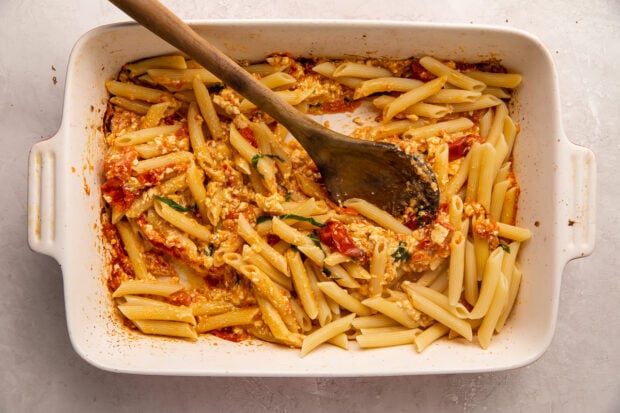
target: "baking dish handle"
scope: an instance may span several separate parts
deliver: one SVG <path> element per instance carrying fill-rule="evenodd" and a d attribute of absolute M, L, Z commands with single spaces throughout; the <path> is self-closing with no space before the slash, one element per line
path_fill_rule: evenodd
<path fill-rule="evenodd" d="M 593 152 L 587 148 L 573 144 L 569 142 L 568 152 L 570 180 L 567 186 L 567 194 L 568 216 L 565 224 L 567 229 L 567 261 L 592 254 L 595 243 L 595 219 L 596 191 L 596 164 Z"/>
<path fill-rule="evenodd" d="M 63 132 L 59 131 L 54 137 L 44 140 L 33 145 L 30 151 L 29 158 L 28 189 L 28 241 L 31 248 L 35 251 L 52 257 L 58 260 L 58 230 L 59 226 L 56 207 L 58 180 L 57 168 L 58 160 L 58 147 L 59 135 Z"/>

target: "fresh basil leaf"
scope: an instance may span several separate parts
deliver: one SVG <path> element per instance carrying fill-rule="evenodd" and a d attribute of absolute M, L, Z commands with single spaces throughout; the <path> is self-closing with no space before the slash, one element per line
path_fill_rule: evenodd
<path fill-rule="evenodd" d="M 323 249 L 318 236 L 316 233 L 311 233 L 306 236 L 311 239 L 314 245 L 320 248 L 324 255 L 324 257 L 327 257 L 327 255 L 325 251 Z"/>
<path fill-rule="evenodd" d="M 279 187 L 283 190 L 285 194 L 284 197 L 286 202 L 290 201 L 291 197 L 291 194 L 289 190 L 284 186 L 278 183 L 278 187 Z"/>
<path fill-rule="evenodd" d="M 313 241 L 314 245 L 319 247 L 321 246 L 320 241 L 317 234 L 313 233 L 311 233 L 307 235 L 309 239 L 310 238 Z"/>
<path fill-rule="evenodd" d="M 394 260 L 396 262 L 405 262 L 409 260 L 411 255 L 407 252 L 406 247 L 406 243 L 402 241 L 399 241 L 398 247 L 395 252 L 391 254 L 391 256 Z"/>
<path fill-rule="evenodd" d="M 264 215 L 257 218 L 256 223 L 259 224 L 267 221 L 271 221 L 272 220 L 272 216 L 266 215 Z"/>
<path fill-rule="evenodd" d="M 155 198 L 174 209 L 175 210 L 181 212 L 187 212 L 196 210 L 197 206 L 195 204 L 191 207 L 185 207 L 168 198 L 163 197 L 155 194 Z"/>
<path fill-rule="evenodd" d="M 277 155 L 271 154 L 257 154 L 252 157 L 251 162 L 252 166 L 256 169 L 258 163 L 260 159 L 265 157 L 268 158 L 275 159 L 279 161 L 284 163 L 285 161 L 284 159 Z"/>
<path fill-rule="evenodd" d="M 504 251 L 506 253 L 510 254 L 510 249 L 509 245 L 501 243 L 499 245 Z"/>
<path fill-rule="evenodd" d="M 298 215 L 292 214 L 283 214 L 285 215 L 280 215 L 279 218 L 284 220 L 287 219 L 292 219 L 300 221 L 308 222 L 313 225 L 319 227 L 324 227 L 326 224 L 318 222 L 314 218 L 310 217 L 306 217 Z"/>
<path fill-rule="evenodd" d="M 207 256 L 212 256 L 215 248 L 213 244 L 209 244 L 207 248 L 204 249 L 204 254 Z"/>

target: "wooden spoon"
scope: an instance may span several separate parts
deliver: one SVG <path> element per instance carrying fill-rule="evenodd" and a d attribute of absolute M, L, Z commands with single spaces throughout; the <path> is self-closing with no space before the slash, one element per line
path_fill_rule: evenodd
<path fill-rule="evenodd" d="M 339 204 L 350 198 L 362 198 L 399 217 L 407 206 L 430 218 L 435 216 L 439 201 L 439 193 L 435 175 L 426 163 L 414 155 L 408 155 L 392 144 L 354 139 L 327 129 L 295 109 L 250 75 L 236 63 L 195 32 L 178 17 L 156 0 L 109 0 L 146 28 L 194 59 L 231 87 L 286 127 L 305 149 L 318 167 L 331 198 Z"/>

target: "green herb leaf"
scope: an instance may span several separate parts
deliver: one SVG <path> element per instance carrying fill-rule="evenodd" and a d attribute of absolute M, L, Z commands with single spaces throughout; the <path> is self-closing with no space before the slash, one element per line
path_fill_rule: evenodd
<path fill-rule="evenodd" d="M 215 84 L 209 87 L 208 89 L 210 93 L 214 93 L 216 94 L 222 91 L 226 87 L 224 84 L 220 83 L 216 84 Z"/>
<path fill-rule="evenodd" d="M 259 224 L 264 222 L 271 221 L 272 220 L 272 216 L 266 215 L 264 215 L 257 218 L 256 223 Z"/>
<path fill-rule="evenodd" d="M 155 198 L 174 209 L 175 210 L 181 212 L 187 212 L 196 210 L 197 206 L 195 205 L 194 205 L 190 207 L 185 207 L 168 198 L 163 197 L 155 194 Z"/>
<path fill-rule="evenodd" d="M 291 194 L 289 190 L 284 186 L 278 183 L 278 187 L 279 187 L 284 191 L 285 195 L 284 194 L 285 201 L 289 202 L 291 198 Z"/>
<path fill-rule="evenodd" d="M 320 247 L 321 247 L 320 241 L 317 234 L 313 233 L 311 233 L 306 236 L 312 240 L 314 245 Z"/>
<path fill-rule="evenodd" d="M 411 255 L 407 252 L 406 247 L 406 243 L 402 241 L 399 241 L 398 247 L 395 252 L 391 254 L 391 256 L 394 260 L 396 262 L 405 262 L 409 260 Z"/>
<path fill-rule="evenodd" d="M 253 156 L 251 160 L 252 166 L 256 169 L 258 163 L 260 159 L 265 157 L 268 158 L 275 159 L 279 161 L 284 163 L 285 161 L 284 159 L 277 155 L 271 154 L 257 154 Z"/>
<path fill-rule="evenodd" d="M 323 249 L 318 236 L 316 233 L 311 233 L 306 236 L 311 239 L 314 245 L 320 248 L 324 255 L 324 257 L 327 257 L 327 255 L 325 251 Z"/>
<path fill-rule="evenodd" d="M 322 271 L 326 276 L 330 277 L 331 275 L 331 271 L 324 267 L 323 266 Z"/>
<path fill-rule="evenodd" d="M 288 219 L 292 219 L 300 221 L 308 222 L 313 225 L 319 227 L 323 227 L 326 225 L 323 223 L 321 223 L 315 220 L 314 218 L 310 217 L 306 217 L 298 215 L 292 214 L 283 214 L 285 215 L 280 215 L 279 218 L 283 220 Z"/>
<path fill-rule="evenodd" d="M 204 254 L 208 256 L 212 256 L 215 248 L 213 244 L 209 244 L 207 248 L 204 249 Z"/>
<path fill-rule="evenodd" d="M 501 243 L 499 245 L 504 251 L 505 252 L 509 254 L 510 254 L 510 249 L 509 245 Z"/>

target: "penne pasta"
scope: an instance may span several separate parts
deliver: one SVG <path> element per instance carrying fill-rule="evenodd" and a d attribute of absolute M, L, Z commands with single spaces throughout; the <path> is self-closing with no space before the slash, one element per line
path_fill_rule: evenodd
<path fill-rule="evenodd" d="M 471 91 L 472 90 L 452 89 L 441 89 L 435 94 L 425 99 L 425 103 L 440 104 L 456 104 L 471 103 L 478 99 L 481 95 L 481 92 Z"/>
<path fill-rule="evenodd" d="M 355 338 L 361 348 L 371 348 L 395 346 L 401 345 L 412 344 L 414 341 L 416 336 L 421 333 L 422 330 L 418 329 L 411 329 L 409 330 L 385 332 L 369 333 L 358 335 Z"/>
<path fill-rule="evenodd" d="M 321 344 L 338 335 L 345 332 L 350 329 L 352 320 L 355 318 L 356 314 L 351 314 L 335 320 L 326 325 L 321 327 L 305 337 L 301 349 L 301 354 L 302 358 Z"/>
<path fill-rule="evenodd" d="M 446 76 L 448 83 L 465 90 L 482 91 L 487 86 L 482 82 L 470 77 L 456 70 L 449 67 L 430 56 L 425 56 L 419 60 L 419 63 L 427 70 L 437 76 Z"/>
<path fill-rule="evenodd" d="M 362 63 L 346 62 L 337 66 L 331 76 L 338 77 L 352 77 L 369 79 L 373 78 L 390 76 L 391 72 L 387 69 Z"/>
<path fill-rule="evenodd" d="M 196 325 L 196 320 L 190 308 L 167 305 L 119 305 L 118 308 L 124 316 L 133 321 L 138 320 L 162 320 L 186 322 L 191 325 Z"/>
<path fill-rule="evenodd" d="M 174 293 L 183 289 L 183 285 L 177 284 L 146 280 L 148 281 L 140 280 L 128 280 L 122 282 L 112 295 L 113 299 L 127 295 L 153 295 L 166 297 Z"/>
<path fill-rule="evenodd" d="M 478 299 L 470 313 L 470 318 L 475 319 L 482 318 L 487 312 L 491 304 L 501 272 L 501 265 L 504 254 L 504 252 L 501 247 L 498 247 L 490 254 L 484 267 L 484 271 Z"/>
<path fill-rule="evenodd" d="M 204 148 L 205 144 L 205 136 L 202 129 L 202 125 L 204 120 L 202 116 L 199 114 L 199 110 L 196 102 L 194 100 L 189 104 L 187 116 L 188 130 L 189 135 L 192 149 L 197 152 Z"/>
<path fill-rule="evenodd" d="M 375 244 L 372 254 L 369 271 L 370 276 L 369 287 L 369 292 L 371 296 L 378 296 L 383 290 L 383 285 L 386 284 L 385 277 L 388 255 L 387 247 L 385 242 L 380 241 Z"/>
<path fill-rule="evenodd" d="M 192 236 L 205 241 L 209 241 L 211 237 L 211 233 L 208 228 L 200 224 L 195 220 L 167 205 L 161 200 L 155 200 L 154 207 L 155 211 L 165 220 L 177 228 Z"/>
<path fill-rule="evenodd" d="M 374 314 L 376 315 L 364 316 L 359 316 L 354 319 L 352 323 L 353 327 L 359 330 L 366 328 L 367 329 L 373 329 L 385 327 L 391 327 L 402 326 L 397 321 L 383 314 Z"/>
<path fill-rule="evenodd" d="M 477 335 L 480 346 L 484 349 L 488 348 L 496 326 L 499 319 L 503 311 L 507 304 L 508 296 L 508 282 L 503 274 L 501 274 L 495 290 L 489 309 L 477 331 Z"/>
<path fill-rule="evenodd" d="M 168 56 L 159 56 L 141 60 L 126 65 L 126 67 L 129 71 L 130 76 L 135 77 L 144 74 L 150 69 L 158 68 L 179 69 L 187 69 L 187 64 L 185 58 L 179 55 L 172 55 Z"/>
<path fill-rule="evenodd" d="M 316 65 L 312 68 L 313 71 L 322 75 L 328 78 L 333 79 L 338 82 L 352 89 L 356 89 L 363 81 L 364 79 L 356 77 L 339 76 L 337 77 L 334 76 L 334 72 L 337 66 L 334 62 L 324 62 Z"/>
<path fill-rule="evenodd" d="M 212 100 L 208 91 L 202 80 L 196 77 L 192 79 L 192 84 L 198 107 L 202 116 L 213 139 L 219 140 L 224 138 L 224 133 L 220 123 L 219 118 L 215 110 Z"/>
<path fill-rule="evenodd" d="M 355 313 L 360 316 L 367 316 L 372 314 L 372 310 L 364 305 L 358 300 L 353 297 L 334 282 L 320 282 L 317 284 L 319 288 L 324 294 L 332 299 L 342 307 L 353 313 Z"/>
<path fill-rule="evenodd" d="M 346 200 L 343 204 L 347 207 L 352 208 L 359 212 L 359 213 L 383 227 L 391 230 L 397 233 L 406 234 L 410 234 L 411 230 L 385 211 L 377 207 L 362 199 L 353 198 Z"/>
<path fill-rule="evenodd" d="M 483 94 L 478 98 L 474 101 L 469 103 L 456 103 L 451 105 L 452 113 L 456 113 L 467 112 L 484 109 L 497 106 L 503 102 L 498 98 L 490 94 Z"/>
<path fill-rule="evenodd" d="M 418 327 L 419 323 L 415 320 L 407 310 L 401 306 L 382 297 L 372 297 L 361 302 L 363 304 L 389 317 L 404 326 L 411 329 Z"/>
<path fill-rule="evenodd" d="M 140 280 L 146 280 L 154 278 L 149 273 L 147 269 L 143 254 L 144 254 L 143 248 L 139 237 L 128 222 L 121 221 L 116 224 L 116 227 L 127 253 L 136 278 Z"/>
<path fill-rule="evenodd" d="M 259 309 L 255 307 L 251 307 L 253 308 L 239 309 L 214 315 L 203 316 L 199 316 L 199 320 L 196 326 L 196 331 L 199 333 L 203 333 L 212 330 L 236 326 L 243 326 L 252 324 L 255 318 L 259 314 Z"/>
<path fill-rule="evenodd" d="M 251 226 L 243 214 L 238 217 L 238 231 L 240 236 L 251 246 L 258 250 L 263 257 L 278 270 L 286 275 L 289 274 L 287 262 L 285 258 L 265 241 L 258 234 Z"/>
<path fill-rule="evenodd" d="M 474 247 L 473 243 L 466 239 L 465 249 L 464 266 L 464 296 L 466 301 L 473 306 L 476 302 L 478 298 L 478 278 L 476 258 Z"/>
<path fill-rule="evenodd" d="M 473 340 L 473 334 L 470 324 L 463 320 L 453 315 L 449 312 L 417 292 L 412 290 L 407 290 L 408 295 L 414 308 L 438 321 L 456 332 L 469 341 Z"/>
<path fill-rule="evenodd" d="M 424 138 L 440 135 L 444 133 L 451 133 L 463 131 L 469 129 L 474 125 L 472 121 L 463 117 L 458 119 L 449 120 L 410 129 L 403 134 L 403 138 L 406 139 L 418 140 Z"/>
<path fill-rule="evenodd" d="M 174 69 L 164 68 L 153 68 L 148 70 L 146 72 L 153 81 L 157 83 L 168 87 L 172 90 L 179 90 L 189 86 L 195 78 L 196 79 L 203 83 L 213 84 L 222 83 L 215 75 L 203 68 Z"/>
<path fill-rule="evenodd" d="M 267 87 L 271 89 L 283 88 L 287 88 L 294 85 L 298 82 L 294 77 L 289 74 L 282 72 L 278 71 L 273 73 L 268 74 L 265 76 L 260 78 L 260 82 Z"/>
<path fill-rule="evenodd" d="M 448 78 L 442 76 L 435 79 L 408 91 L 398 97 L 383 108 L 383 121 L 385 122 L 390 120 L 399 113 L 402 112 L 411 106 L 437 93 L 444 85 L 447 79 Z"/>
<path fill-rule="evenodd" d="M 463 288 L 464 270 L 465 246 L 466 238 L 461 232 L 455 232 L 450 243 L 450 261 L 448 277 L 448 290 L 449 304 L 452 306 L 456 306 L 460 299 Z"/>
<path fill-rule="evenodd" d="M 418 353 L 422 352 L 431 344 L 447 334 L 450 330 L 450 328 L 440 323 L 436 323 L 419 334 L 414 338 L 414 344 L 416 349 Z"/>
<path fill-rule="evenodd" d="M 145 334 L 159 335 L 176 337 L 187 338 L 193 340 L 197 340 L 197 333 L 193 327 L 186 323 L 173 321 L 159 320 L 136 320 L 132 322 Z"/>
<path fill-rule="evenodd" d="M 472 78 L 480 81 L 484 83 L 488 86 L 498 87 L 503 88 L 516 88 L 520 84 L 522 80 L 522 76 L 520 74 L 512 73 L 497 73 L 477 71 L 468 71 L 468 76 Z"/>
<path fill-rule="evenodd" d="M 157 126 L 127 133 L 118 137 L 114 140 L 114 144 L 120 146 L 131 146 L 150 141 L 159 136 L 161 136 L 173 134 L 180 130 L 182 126 L 181 124 L 173 124 L 175 125 Z"/>
<path fill-rule="evenodd" d="M 385 92 L 406 92 L 422 85 L 424 83 L 417 80 L 398 77 L 379 77 L 373 79 L 367 80 L 360 83 L 355 90 L 354 99 L 359 99 L 376 93 Z"/>
<path fill-rule="evenodd" d="M 532 234 L 529 229 L 511 225 L 501 222 L 498 223 L 499 231 L 499 236 L 501 237 L 510 239 L 514 241 L 522 242 L 526 241 L 531 238 Z"/>
<path fill-rule="evenodd" d="M 151 103 L 157 103 L 167 101 L 173 101 L 174 99 L 170 93 L 148 87 L 112 80 L 106 82 L 106 87 L 110 94 L 132 100 L 144 101 Z"/>
<path fill-rule="evenodd" d="M 179 151 L 168 154 L 152 158 L 139 161 L 132 166 L 132 169 L 138 174 L 145 173 L 154 169 L 170 167 L 171 165 L 180 164 L 187 164 L 191 162 L 193 158 L 191 152 Z"/>
<path fill-rule="evenodd" d="M 290 331 L 279 314 L 270 302 L 263 297 L 257 295 L 256 299 L 260 309 L 262 320 L 266 323 L 274 338 L 283 343 L 295 347 L 301 347 L 304 340 L 304 336 L 296 332 Z"/>
<path fill-rule="evenodd" d="M 149 58 L 123 66 L 117 77 L 105 83 L 109 96 L 103 131 L 107 147 L 102 169 L 101 192 L 105 203 L 101 216 L 111 300 L 128 326 L 132 323 L 142 333 L 196 340 L 198 336 L 210 334 L 235 340 L 250 336 L 279 345 L 299 348 L 302 358 L 325 342 L 327 351 L 370 349 L 411 344 L 418 353 L 442 337 L 476 339 L 485 350 L 513 312 L 522 278 L 519 263 L 521 245 L 534 234 L 516 223 L 520 189 L 511 155 L 521 127 L 511 113 L 513 89 L 523 80 L 518 74 L 480 72 L 484 65 L 438 60 L 430 56 L 397 60 L 372 58 L 312 59 L 298 60 L 289 54 L 275 54 L 262 61 L 244 64 L 245 70 L 297 110 L 319 118 L 329 128 L 334 112 L 352 138 L 391 144 L 427 163 L 436 177 L 440 206 L 435 216 L 420 214 L 413 204 L 397 217 L 362 199 L 352 198 L 336 204 L 326 190 L 321 172 L 287 128 L 193 60 L 178 55 Z"/>
<path fill-rule="evenodd" d="M 497 333 L 501 332 L 505 324 L 507 319 L 510 315 L 515 303 L 516 299 L 520 286 L 522 278 L 522 273 L 519 267 L 515 266 L 511 275 L 508 288 L 508 296 L 506 304 L 496 324 L 495 329 Z"/>
<path fill-rule="evenodd" d="M 305 312 L 310 319 L 316 319 L 318 315 L 318 303 L 315 297 L 314 292 L 310 284 L 310 281 L 299 252 L 289 249 L 286 254 L 287 261 L 289 265 L 294 285 Z M 322 284 L 319 283 L 319 289 Z"/>
<path fill-rule="evenodd" d="M 467 319 L 470 317 L 470 313 L 464 305 L 460 303 L 455 304 L 451 304 L 447 295 L 435 289 L 428 287 L 424 287 L 417 283 L 406 282 L 401 286 L 405 292 L 412 291 L 424 297 L 459 319 Z"/>

